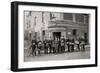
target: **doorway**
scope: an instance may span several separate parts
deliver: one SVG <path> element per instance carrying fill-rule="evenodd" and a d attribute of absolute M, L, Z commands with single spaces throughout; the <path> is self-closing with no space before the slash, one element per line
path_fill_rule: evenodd
<path fill-rule="evenodd" d="M 56 38 L 60 40 L 61 36 L 61 32 L 53 32 L 53 37 L 54 41 Z"/>

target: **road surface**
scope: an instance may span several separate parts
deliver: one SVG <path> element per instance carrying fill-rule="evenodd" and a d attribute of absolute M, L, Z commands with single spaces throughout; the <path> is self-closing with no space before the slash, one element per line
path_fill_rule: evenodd
<path fill-rule="evenodd" d="M 44 61 L 57 60 L 66 60 L 79 59 L 89 59 L 90 57 L 90 52 L 89 48 L 85 51 L 78 51 L 72 52 L 68 52 L 57 54 L 43 54 L 36 56 L 28 56 L 27 52 L 24 53 L 24 60 L 25 62 L 38 61 Z"/>

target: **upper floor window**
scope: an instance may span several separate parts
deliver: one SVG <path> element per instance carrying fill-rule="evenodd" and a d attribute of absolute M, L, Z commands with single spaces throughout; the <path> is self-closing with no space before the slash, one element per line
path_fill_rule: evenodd
<path fill-rule="evenodd" d="M 63 14 L 64 16 L 64 20 L 72 20 L 73 18 L 72 17 L 72 13 L 65 13 Z"/>

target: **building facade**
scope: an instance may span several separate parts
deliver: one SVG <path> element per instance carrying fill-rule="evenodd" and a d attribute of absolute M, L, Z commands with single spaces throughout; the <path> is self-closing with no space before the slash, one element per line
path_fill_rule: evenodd
<path fill-rule="evenodd" d="M 24 34 L 28 37 L 30 37 L 32 39 L 38 39 L 36 40 L 41 39 L 39 40 L 50 39 L 55 40 L 57 38 L 59 41 L 61 38 L 62 37 L 66 38 L 64 39 L 68 38 L 73 37 L 71 38 L 76 38 L 83 37 L 87 39 L 88 41 L 89 37 L 89 30 L 88 32 L 89 28 L 88 30 L 89 22 L 89 14 L 85 14 L 73 13 L 65 13 L 49 12 L 38 12 L 26 11 L 25 14 L 25 25 L 24 30 L 25 30 Z"/>

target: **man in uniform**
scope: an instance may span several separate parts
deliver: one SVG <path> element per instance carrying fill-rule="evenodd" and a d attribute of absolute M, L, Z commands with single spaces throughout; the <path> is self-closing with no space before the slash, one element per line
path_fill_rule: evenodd
<path fill-rule="evenodd" d="M 64 53 L 65 51 L 65 41 L 64 36 L 62 37 L 61 38 L 60 44 L 61 48 L 61 53 Z"/>
<path fill-rule="evenodd" d="M 32 40 L 32 46 L 31 44 L 32 52 L 32 56 L 34 53 L 36 57 L 36 47 L 37 43 L 36 45 L 36 40 Z"/>
<path fill-rule="evenodd" d="M 59 38 L 58 43 L 58 53 L 61 53 L 61 40 Z"/>
<path fill-rule="evenodd" d="M 47 53 L 46 48 L 46 38 L 43 42 L 44 46 L 44 54 L 46 54 Z"/>
<path fill-rule="evenodd" d="M 38 42 L 38 54 L 41 55 L 42 45 L 42 41 L 40 39 Z"/>
<path fill-rule="evenodd" d="M 72 44 L 72 52 L 74 52 L 74 45 L 75 43 L 73 37 L 71 41 L 72 42 L 71 46 Z"/>
<path fill-rule="evenodd" d="M 80 51 L 80 41 L 78 37 L 75 42 L 76 46 L 77 44 L 78 51 Z"/>
<path fill-rule="evenodd" d="M 80 41 L 80 44 L 82 51 L 85 51 L 85 40 L 83 36 Z"/>
<path fill-rule="evenodd" d="M 65 42 L 62 38 L 61 40 L 61 53 L 64 53 L 65 51 Z"/>
<path fill-rule="evenodd" d="M 48 40 L 46 40 L 45 45 L 46 45 L 45 48 L 45 54 L 48 54 L 49 43 Z"/>
<path fill-rule="evenodd" d="M 49 49 L 49 53 L 52 53 L 52 40 L 49 40 L 48 43 Z"/>
<path fill-rule="evenodd" d="M 55 51 L 56 55 L 58 52 L 58 48 L 59 42 L 57 38 L 55 40 Z"/>
<path fill-rule="evenodd" d="M 68 52 L 70 52 L 70 40 L 69 37 L 66 41 L 66 43 L 68 48 Z"/>
<path fill-rule="evenodd" d="M 55 41 L 56 40 L 52 41 L 52 45 L 53 53 L 57 52 L 55 50 Z"/>

